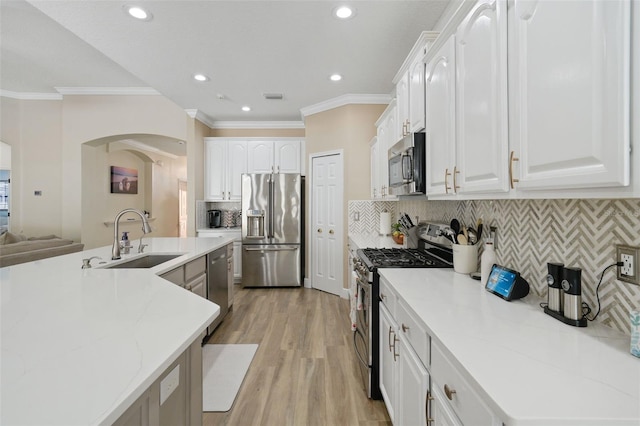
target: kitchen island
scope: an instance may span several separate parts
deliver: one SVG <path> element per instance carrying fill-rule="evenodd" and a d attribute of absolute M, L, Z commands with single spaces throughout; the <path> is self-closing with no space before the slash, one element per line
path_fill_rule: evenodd
<path fill-rule="evenodd" d="M 231 238 L 145 238 L 146 254 L 169 253 L 180 256 L 149 269 L 102 269 L 116 263 L 139 257 L 135 250 L 139 242 L 133 241 L 132 254 L 123 255 L 121 261 L 111 261 L 111 246 L 98 248 L 0 269 L 1 335 L 1 387 L 0 424 L 67 425 L 112 424 L 153 385 L 176 360 L 192 347 L 200 349 L 200 340 L 207 327 L 220 313 L 217 305 L 157 276 L 233 242 Z M 82 260 L 93 256 L 101 257 L 92 261 L 93 269 L 81 269 Z"/>
<path fill-rule="evenodd" d="M 529 425 L 640 425 L 640 360 L 630 354 L 630 337 L 598 323 L 590 322 L 586 328 L 571 327 L 545 314 L 539 304 L 542 300 L 533 295 L 515 301 L 507 302 L 487 292 L 478 282 L 465 275 L 442 269 L 407 268 L 403 269 L 381 269 L 381 288 L 390 312 L 398 318 L 396 331 L 401 340 L 425 343 L 414 347 L 431 378 L 427 394 L 432 408 L 429 415 L 438 417 L 446 411 L 453 411 L 454 425 L 457 417 L 464 424 Z M 486 413 L 486 422 L 477 420 Z"/>

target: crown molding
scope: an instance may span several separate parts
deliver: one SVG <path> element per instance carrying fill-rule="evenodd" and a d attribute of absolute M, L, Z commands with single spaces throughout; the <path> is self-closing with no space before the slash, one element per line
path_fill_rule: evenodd
<path fill-rule="evenodd" d="M 44 93 L 22 92 L 17 92 L 0 89 L 0 96 L 10 98 L 21 100 L 62 100 L 63 96 L 58 93 Z"/>
<path fill-rule="evenodd" d="M 218 121 L 213 123 L 212 128 L 219 129 L 304 129 L 304 123 L 300 121 Z"/>
<path fill-rule="evenodd" d="M 306 107 L 305 107 L 300 110 L 304 119 L 304 117 L 322 112 L 346 105 L 351 104 L 388 104 L 392 98 L 389 94 L 346 94 L 341 96 Z"/>
<path fill-rule="evenodd" d="M 398 71 L 392 80 L 393 84 L 397 84 L 404 74 L 410 67 L 414 59 L 419 57 L 421 58 L 425 55 L 420 49 L 427 48 L 428 50 L 440 34 L 438 31 L 423 31 L 409 53 Z"/>
<path fill-rule="evenodd" d="M 211 118 L 197 109 L 185 109 L 185 112 L 192 118 L 196 119 L 210 128 L 213 128 L 215 123 Z"/>
<path fill-rule="evenodd" d="M 160 95 L 160 93 L 154 89 L 147 87 L 54 87 L 55 90 L 62 95 Z"/>

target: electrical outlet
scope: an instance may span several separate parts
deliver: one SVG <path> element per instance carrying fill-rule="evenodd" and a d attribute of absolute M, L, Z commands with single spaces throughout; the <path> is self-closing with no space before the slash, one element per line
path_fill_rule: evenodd
<path fill-rule="evenodd" d="M 617 279 L 623 281 L 635 284 L 640 285 L 640 270 L 639 266 L 640 254 L 640 247 L 635 247 L 620 245 L 616 245 L 616 262 L 623 262 L 622 266 L 617 268 Z"/>

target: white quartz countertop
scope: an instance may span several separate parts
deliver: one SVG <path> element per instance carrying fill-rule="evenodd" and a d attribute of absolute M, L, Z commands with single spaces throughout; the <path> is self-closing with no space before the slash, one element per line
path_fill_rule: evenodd
<path fill-rule="evenodd" d="M 99 256 L 111 265 L 111 247 L 104 247 L 9 267 L 0 268 L 1 336 L 1 386 L 0 425 L 81 425 L 113 423 L 207 327 L 219 314 L 219 306 L 157 276 L 165 272 L 232 242 L 228 237 L 215 238 L 145 238 L 146 253 L 183 253 L 177 258 L 150 269 L 100 269 L 95 258 L 92 269 L 81 269 L 83 257 Z M 123 256 L 123 261 L 140 256 L 136 253 Z M 136 239 L 132 244 L 134 253 L 138 243 Z"/>
<path fill-rule="evenodd" d="M 371 248 L 403 248 L 403 244 L 397 244 L 390 235 L 388 236 L 383 236 L 375 234 L 349 234 L 349 237 L 357 247 L 358 249 Z"/>
<path fill-rule="evenodd" d="M 455 356 L 451 360 L 472 379 L 472 386 L 506 425 L 640 425 L 640 359 L 630 354 L 630 337 L 595 322 L 590 322 L 585 329 L 566 325 L 544 313 L 539 304 L 542 300 L 532 295 L 517 301 L 507 302 L 487 292 L 477 281 L 451 270 L 406 268 L 408 269 L 379 269 L 380 274 L 392 285 L 413 311 L 423 321 L 432 337 L 432 342 Z"/>

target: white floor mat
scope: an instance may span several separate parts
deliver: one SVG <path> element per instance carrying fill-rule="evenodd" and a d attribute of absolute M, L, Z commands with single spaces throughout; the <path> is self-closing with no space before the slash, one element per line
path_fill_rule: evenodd
<path fill-rule="evenodd" d="M 258 347 L 258 344 L 204 344 L 203 349 L 203 412 L 225 412 L 230 410 Z"/>

